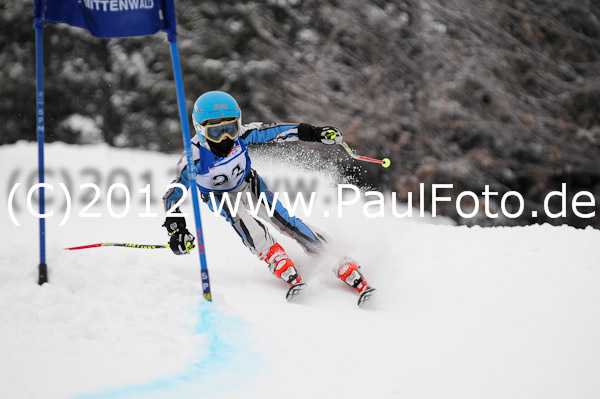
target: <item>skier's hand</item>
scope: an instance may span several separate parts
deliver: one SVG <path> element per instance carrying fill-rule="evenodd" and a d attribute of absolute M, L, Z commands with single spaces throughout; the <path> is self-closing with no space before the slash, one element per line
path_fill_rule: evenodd
<path fill-rule="evenodd" d="M 342 132 L 338 129 L 334 127 L 330 126 L 323 127 L 315 127 L 315 132 L 320 141 L 325 144 L 330 145 L 335 144 L 339 144 L 343 141 L 343 137 Z"/>
<path fill-rule="evenodd" d="M 194 249 L 194 243 L 195 237 L 186 229 L 181 230 L 179 229 L 172 233 L 169 244 L 170 244 L 170 248 L 174 254 L 179 255 L 188 254 L 190 250 Z"/>
<path fill-rule="evenodd" d="M 181 217 L 167 217 L 163 226 L 166 227 L 168 232 L 171 237 L 169 242 L 170 248 L 174 254 L 179 255 L 186 254 L 194 248 L 194 236 L 187 230 L 186 225 L 185 218 Z"/>
<path fill-rule="evenodd" d="M 331 145 L 332 144 L 339 144 L 343 141 L 342 134 L 340 130 L 332 126 L 316 127 L 312 125 L 306 123 L 302 123 L 298 125 L 298 136 L 301 141 L 308 141 L 310 142 L 319 141 L 325 144 Z"/>

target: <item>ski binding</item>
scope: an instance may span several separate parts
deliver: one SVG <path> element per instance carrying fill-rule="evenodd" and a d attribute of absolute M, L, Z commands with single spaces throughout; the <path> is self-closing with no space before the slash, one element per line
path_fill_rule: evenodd
<path fill-rule="evenodd" d="M 358 306 L 361 307 L 367 302 L 369 301 L 375 292 L 375 288 L 368 288 L 368 289 L 361 293 L 358 300 Z"/>
<path fill-rule="evenodd" d="M 306 287 L 305 283 L 301 282 L 290 287 L 286 295 L 286 299 L 291 302 L 293 302 L 299 299 L 303 291 Z"/>

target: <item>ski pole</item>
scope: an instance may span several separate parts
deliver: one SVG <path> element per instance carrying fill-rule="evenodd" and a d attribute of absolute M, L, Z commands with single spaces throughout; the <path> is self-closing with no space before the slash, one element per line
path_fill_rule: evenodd
<path fill-rule="evenodd" d="M 146 249 L 155 249 L 170 248 L 170 244 L 162 245 L 160 244 L 156 245 L 152 244 L 152 245 L 139 244 L 125 243 L 96 243 L 98 244 L 93 244 L 81 246 L 74 247 L 64 248 L 64 250 L 76 250 L 92 248 L 101 247 L 106 247 L 110 246 L 119 247 L 135 248 Z"/>
<path fill-rule="evenodd" d="M 381 160 L 371 158 L 355 154 L 354 152 L 344 140 L 340 144 L 348 153 L 353 159 L 355 159 L 368 162 L 381 164 L 383 168 L 387 168 L 390 166 L 391 162 L 388 158 L 384 158 Z"/>

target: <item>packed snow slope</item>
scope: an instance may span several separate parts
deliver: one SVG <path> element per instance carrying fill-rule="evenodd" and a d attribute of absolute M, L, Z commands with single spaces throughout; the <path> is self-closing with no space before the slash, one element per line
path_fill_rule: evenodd
<path fill-rule="evenodd" d="M 296 244 L 284 237 L 280 241 L 298 265 L 311 289 L 302 303 L 289 303 L 283 298 L 286 290 L 244 246 L 229 225 L 202 206 L 206 250 L 214 301 L 210 304 L 201 298 L 198 253 L 176 257 L 167 249 L 99 248 L 64 252 L 64 247 L 104 242 L 167 243 L 159 199 L 171 179 L 177 156 L 96 146 L 69 146 L 57 143 L 47 146 L 48 182 L 54 184 L 54 191 L 46 193 L 53 216 L 47 219 L 47 244 L 50 283 L 37 286 L 38 242 L 37 220 L 27 209 L 27 189 L 35 182 L 36 147 L 28 143 L 0 147 L 0 243 L 0 398 L 100 398 L 463 398 L 570 398 L 600 398 L 600 231 L 547 225 L 518 228 L 472 228 L 452 226 L 438 218 L 397 219 L 387 209 L 384 217 L 366 218 L 362 202 L 344 208 L 343 217 L 336 217 L 335 185 L 341 181 L 332 164 L 310 167 L 311 152 L 300 144 L 284 146 L 278 151 L 255 158 L 254 166 L 274 188 L 303 184 L 319 193 L 311 216 L 303 218 L 325 231 L 335 244 L 323 259 L 308 258 Z M 355 293 L 336 279 L 330 269 L 343 254 L 353 256 L 379 294 L 371 309 L 358 309 Z M 79 189 L 82 183 L 97 183 L 101 190 L 97 203 L 85 211 L 101 217 L 83 218 L 77 214 L 94 198 L 93 188 Z M 111 210 L 118 218 L 110 215 L 106 197 L 110 184 L 122 182 L 131 194 L 131 207 L 125 216 L 123 185 L 111 191 Z M 58 184 L 62 182 L 73 198 L 71 215 L 62 227 L 66 198 Z M 22 183 L 14 191 L 12 211 L 19 227 L 10 218 L 8 198 L 16 183 Z M 144 193 L 152 194 L 148 210 Z M 194 225 L 188 201 L 188 223 Z M 153 211 L 157 217 L 139 217 Z"/>

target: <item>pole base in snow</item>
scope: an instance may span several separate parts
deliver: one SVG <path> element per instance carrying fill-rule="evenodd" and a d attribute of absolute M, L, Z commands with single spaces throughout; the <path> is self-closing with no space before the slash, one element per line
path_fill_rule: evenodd
<path fill-rule="evenodd" d="M 38 284 L 41 285 L 48 282 L 48 278 L 47 267 L 46 263 L 40 263 L 38 269 L 39 267 L 39 273 Z"/>

